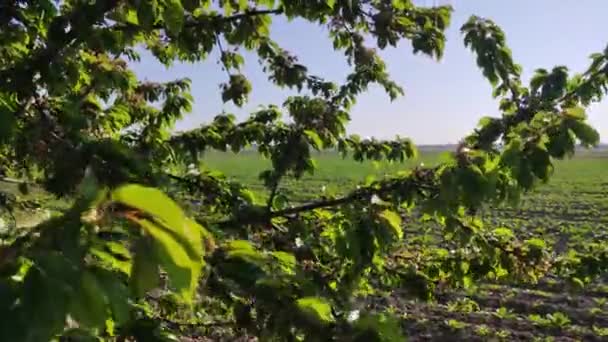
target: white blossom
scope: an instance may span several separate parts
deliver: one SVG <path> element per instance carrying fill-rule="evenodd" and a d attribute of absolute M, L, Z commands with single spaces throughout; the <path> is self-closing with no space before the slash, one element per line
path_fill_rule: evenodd
<path fill-rule="evenodd" d="M 358 310 L 353 310 L 351 311 L 350 311 L 347 318 L 348 322 L 353 322 L 359 319 L 360 315 L 360 311 Z"/>
<path fill-rule="evenodd" d="M 198 168 L 193 164 L 189 164 L 187 168 L 187 173 L 188 175 L 192 175 L 196 176 L 200 175 L 200 172 Z"/>

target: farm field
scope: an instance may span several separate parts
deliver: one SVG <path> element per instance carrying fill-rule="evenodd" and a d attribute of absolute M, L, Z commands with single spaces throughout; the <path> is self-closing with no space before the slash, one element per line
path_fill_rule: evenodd
<path fill-rule="evenodd" d="M 572 285 L 559 276 L 543 279 L 537 284 L 510 284 L 484 283 L 470 289 L 458 291 L 436 291 L 434 302 L 407 300 L 398 291 L 389 296 L 372 297 L 365 305 L 379 311 L 390 310 L 402 317 L 402 328 L 411 341 L 608 341 L 608 278 L 595 281 L 582 290 L 572 291 Z M 480 214 L 487 225 L 510 228 L 522 239 L 533 237 L 540 238 L 552 247 L 555 258 L 563 257 L 572 251 L 583 252 L 591 246 L 608 245 L 608 151 L 580 151 L 575 158 L 557 162 L 550 182 L 542 185 L 522 198 L 518 206 L 502 206 L 498 208 L 488 208 Z M 323 193 L 341 195 L 372 177 L 378 178 L 422 164 L 431 165 L 440 162 L 445 152 L 426 151 L 415 160 L 395 164 L 367 162 L 361 163 L 342 158 L 333 152 L 318 153 L 315 157 L 319 167 L 314 175 L 306 175 L 301 180 L 285 179 L 281 190 L 300 204 L 309 201 Z M 269 167 L 269 162 L 252 151 L 237 155 L 219 152 L 208 152 L 203 159 L 201 167 L 223 172 L 230 179 L 243 183 L 257 192 L 260 200 L 267 196 L 257 174 Z M 411 219 L 405 221 L 405 249 L 422 249 L 433 244 L 437 233 L 433 227 Z M 35 208 L 18 208 L 15 213 L 17 226 L 26 227 L 46 218 L 48 214 Z M 25 198 L 61 207 L 64 203 L 54 200 L 47 195 L 34 191 Z M 186 341 L 222 341 L 223 337 L 200 338 L 210 332 L 194 330 L 190 335 L 194 338 Z M 18 190 L 15 184 L 0 183 L 3 192 L 17 194 Z"/>
<path fill-rule="evenodd" d="M 398 313 L 403 317 L 402 325 L 412 341 L 464 341 L 518 340 L 530 341 L 608 341 L 608 281 L 598 280 L 581 290 L 574 291 L 570 283 L 548 276 L 537 284 L 483 284 L 468 291 L 436 293 L 436 302 L 430 304 L 404 300 L 396 292 L 391 296 L 373 299 L 368 305 Z M 549 183 L 524 196 L 518 206 L 504 206 L 497 208 L 487 208 L 480 216 L 493 227 L 511 228 L 520 238 L 537 237 L 553 248 L 554 258 L 563 258 L 575 251 L 583 253 L 592 246 L 599 246 L 608 244 L 608 151 L 582 151 L 573 159 L 556 162 L 554 175 Z M 331 152 L 317 154 L 318 170 L 314 175 L 308 175 L 300 180 L 284 180 L 283 190 L 298 201 L 305 202 L 323 192 L 339 194 L 352 189 L 369 175 L 381 177 L 385 174 L 410 168 L 421 163 L 431 165 L 440 161 L 442 152 L 422 152 L 419 159 L 401 164 L 361 163 L 342 158 Z M 221 170 L 230 178 L 243 183 L 263 193 L 258 174 L 270 164 L 253 152 L 243 153 L 237 156 L 229 153 L 211 152 L 202 159 L 204 167 Z M 433 229 L 411 220 L 405 226 L 405 240 L 409 247 L 420 248 L 433 243 Z"/>

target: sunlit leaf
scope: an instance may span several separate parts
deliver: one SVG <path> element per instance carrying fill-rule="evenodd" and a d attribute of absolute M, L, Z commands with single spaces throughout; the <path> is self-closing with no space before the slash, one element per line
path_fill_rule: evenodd
<path fill-rule="evenodd" d="M 171 285 L 184 300 L 191 301 L 198 284 L 198 278 L 200 274 L 202 266 L 202 256 L 200 253 L 197 258 L 193 258 L 188 252 L 188 248 L 184 248 L 183 242 L 177 237 L 173 231 L 146 219 L 140 219 L 135 221 L 153 238 L 154 250 L 162 268 L 167 272 Z M 198 245 L 202 244 L 201 239 L 199 234 Z"/>
<path fill-rule="evenodd" d="M 403 238 L 402 222 L 401 218 L 398 213 L 387 209 L 379 213 L 379 217 L 383 219 L 388 225 L 392 230 L 393 234 L 399 239 Z"/>
<path fill-rule="evenodd" d="M 576 106 L 578 107 L 571 107 L 564 109 L 564 113 L 565 115 L 574 119 L 581 120 L 586 118 L 586 116 L 584 108 L 580 107 Z"/>
<path fill-rule="evenodd" d="M 115 189 L 112 193 L 112 199 L 117 202 L 122 203 L 126 205 L 158 218 L 168 225 L 178 226 L 184 219 L 184 215 L 180 207 L 172 200 L 161 191 L 155 188 L 147 187 L 135 184 L 129 184 Z"/>
<path fill-rule="evenodd" d="M 305 130 L 304 132 L 308 137 L 312 143 L 312 145 L 315 149 L 319 150 L 323 148 L 323 142 L 319 136 L 315 131 L 311 130 Z"/>
<path fill-rule="evenodd" d="M 390 342 L 405 341 L 406 339 L 401 333 L 401 325 L 399 319 L 391 315 L 383 313 L 374 314 L 368 313 L 364 313 L 352 324 L 355 331 L 354 341 L 360 342 L 369 341 Z"/>
<path fill-rule="evenodd" d="M 331 323 L 335 321 L 332 313 L 331 306 L 325 299 L 318 297 L 305 297 L 297 300 L 296 305 L 300 312 L 306 316 L 309 319 L 318 324 L 323 325 Z"/>

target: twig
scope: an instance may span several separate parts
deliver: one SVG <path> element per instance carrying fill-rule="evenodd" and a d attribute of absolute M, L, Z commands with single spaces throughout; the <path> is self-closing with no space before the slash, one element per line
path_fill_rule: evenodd
<path fill-rule="evenodd" d="M 226 72 L 229 79 L 231 78 L 230 69 L 226 62 L 225 58 L 224 57 L 226 52 L 225 51 L 223 48 L 220 35 L 218 34 L 216 34 L 216 42 L 220 51 L 220 61 L 222 64 Z"/>
<path fill-rule="evenodd" d="M 372 193 L 366 194 L 354 192 L 346 196 L 333 199 L 330 199 L 313 202 L 299 206 L 280 210 L 268 213 L 271 218 L 276 217 L 282 217 L 296 214 L 307 211 L 311 211 L 317 209 L 339 206 L 345 204 L 358 200 L 362 200 L 373 195 Z"/>
<path fill-rule="evenodd" d="M 242 19 L 246 17 L 250 17 L 262 15 L 277 14 L 282 14 L 284 9 L 280 8 L 275 8 L 277 9 L 263 10 L 248 10 L 242 13 L 226 17 L 222 17 L 220 16 L 216 17 L 216 20 L 219 20 L 223 22 L 230 22 Z"/>

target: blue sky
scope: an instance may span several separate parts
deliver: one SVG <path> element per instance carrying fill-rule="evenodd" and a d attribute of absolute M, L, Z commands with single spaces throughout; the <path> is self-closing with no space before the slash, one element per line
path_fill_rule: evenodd
<path fill-rule="evenodd" d="M 349 133 L 386 138 L 398 135 L 411 138 L 418 144 L 454 143 L 473 129 L 482 115 L 498 115 L 496 100 L 491 97 L 491 88 L 476 66 L 474 57 L 463 45 L 459 27 L 473 14 L 492 19 L 503 28 L 516 61 L 523 66 L 525 81 L 539 67 L 551 68 L 556 65 L 565 65 L 573 71 L 583 71 L 588 64 L 590 53 L 602 51 L 608 43 L 608 0 L 418 0 L 419 5 L 452 4 L 454 11 L 444 57 L 438 62 L 422 55 L 413 55 L 406 41 L 399 47 L 381 51 L 392 76 L 405 90 L 405 96 L 392 102 L 379 88 L 374 87 L 360 97 L 351 113 L 352 120 L 348 128 Z M 143 55 L 140 63 L 132 65 L 140 78 L 157 81 L 166 81 L 181 77 L 192 78 L 192 93 L 195 100 L 193 112 L 177 125 L 180 130 L 196 127 L 224 110 L 242 118 L 262 104 L 281 104 L 285 97 L 295 92 L 277 88 L 269 83 L 258 65 L 256 58 L 248 58 L 243 72 L 254 85 L 249 103 L 240 109 L 222 103 L 218 85 L 226 80 L 226 74 L 216 63 L 215 56 L 203 63 L 191 64 L 177 64 L 167 69 L 148 55 Z M 310 72 L 338 82 L 344 79 L 349 70 L 341 53 L 334 52 L 326 31 L 321 28 L 301 21 L 288 22 L 274 18 L 271 36 L 283 46 L 296 54 L 302 63 L 308 66 Z M 599 131 L 603 142 L 608 142 L 608 100 L 590 107 L 589 120 Z"/>

